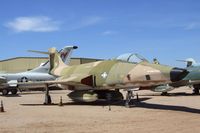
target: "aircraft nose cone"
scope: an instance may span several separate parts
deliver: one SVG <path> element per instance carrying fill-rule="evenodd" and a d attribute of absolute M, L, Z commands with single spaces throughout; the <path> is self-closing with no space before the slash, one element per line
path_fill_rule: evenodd
<path fill-rule="evenodd" d="M 185 69 L 179 68 L 173 68 L 170 73 L 170 78 L 172 82 L 174 82 L 182 80 L 182 79 L 190 72 Z"/>

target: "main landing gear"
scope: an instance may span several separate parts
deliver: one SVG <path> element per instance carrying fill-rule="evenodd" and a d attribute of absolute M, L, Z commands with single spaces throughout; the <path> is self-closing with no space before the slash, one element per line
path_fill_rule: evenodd
<path fill-rule="evenodd" d="M 52 104 L 52 102 L 51 97 L 49 93 L 49 88 L 47 83 L 45 86 L 46 91 L 45 92 L 45 98 L 44 105 L 48 105 Z"/>
<path fill-rule="evenodd" d="M 168 92 L 163 92 L 162 91 L 161 96 L 165 96 L 169 95 Z"/>
<path fill-rule="evenodd" d="M 125 107 L 129 108 L 131 104 L 131 101 L 134 97 L 133 91 L 132 90 L 128 90 L 126 96 Z"/>
<path fill-rule="evenodd" d="M 18 89 L 16 88 L 9 87 L 11 88 L 5 88 L 1 90 L 3 96 L 4 95 L 5 96 L 9 94 L 10 91 L 12 95 L 16 95 L 18 91 Z"/>
<path fill-rule="evenodd" d="M 198 85 L 193 85 L 193 94 L 195 95 L 199 95 L 200 93 L 199 89 L 200 91 L 200 84 L 196 84 Z"/>
<path fill-rule="evenodd" d="M 199 89 L 200 88 L 194 88 L 193 91 L 194 96 L 195 95 L 199 95 L 200 94 Z"/>

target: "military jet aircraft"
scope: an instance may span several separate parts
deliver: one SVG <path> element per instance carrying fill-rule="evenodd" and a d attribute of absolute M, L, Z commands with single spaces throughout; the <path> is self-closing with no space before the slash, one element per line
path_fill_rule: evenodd
<path fill-rule="evenodd" d="M 180 62 L 185 62 L 186 63 L 186 67 L 195 66 L 200 66 L 200 63 L 198 63 L 192 58 L 188 58 L 184 60 L 176 60 Z"/>
<path fill-rule="evenodd" d="M 183 80 L 189 81 L 200 80 L 200 63 L 196 62 L 193 58 L 188 58 L 185 60 L 176 60 L 179 61 L 185 62 L 187 63 L 186 68 L 189 72 L 189 73 Z M 199 92 L 200 88 L 200 82 L 199 84 L 197 83 L 195 84 L 190 84 L 188 85 L 192 85 L 193 89 L 194 88 L 193 90 L 193 94 L 197 94 L 196 95 L 200 94 Z"/>
<path fill-rule="evenodd" d="M 3 95 L 7 95 L 9 92 L 9 90 L 12 94 L 16 94 L 18 90 L 17 87 L 18 89 L 17 83 L 20 82 L 38 81 L 53 80 L 54 80 L 57 78 L 53 76 L 49 74 L 48 75 L 50 64 L 49 66 L 49 61 L 45 62 L 47 63 L 42 64 L 38 67 L 32 70 L 24 72 L 16 73 L 13 74 L 9 73 L 0 74 L 0 91 L 1 91 Z M 60 55 L 62 59 L 62 60 L 65 64 L 69 64 L 70 59 L 72 52 L 73 49 L 77 49 L 77 46 L 67 46 L 60 50 Z M 37 88 L 40 86 L 26 86 L 26 88 Z M 37 52 L 39 51 L 29 51 L 32 52 Z M 45 52 L 38 52 L 40 53 L 44 53 Z"/>
<path fill-rule="evenodd" d="M 123 99 L 122 93 L 118 90 L 123 89 L 127 91 L 126 101 L 126 105 L 128 106 L 132 97 L 133 97 L 132 89 L 137 88 L 144 88 L 161 86 L 163 85 L 182 80 L 188 73 L 188 71 L 184 69 L 178 68 L 171 68 L 173 67 L 157 64 L 153 64 L 149 62 L 138 54 L 124 54 L 114 59 L 110 60 L 99 61 L 91 63 L 84 64 L 71 66 L 64 64 L 57 51 L 54 47 L 49 49 L 50 66 L 50 73 L 58 78 L 53 81 L 47 81 L 24 83 L 19 83 L 19 85 L 29 84 L 36 85 L 43 85 L 46 87 L 45 104 L 49 104 L 51 101 L 48 86 L 52 84 L 56 84 L 60 87 L 66 89 L 73 90 L 68 96 L 75 101 L 88 102 L 93 102 L 100 99 L 113 100 L 119 100 Z"/>

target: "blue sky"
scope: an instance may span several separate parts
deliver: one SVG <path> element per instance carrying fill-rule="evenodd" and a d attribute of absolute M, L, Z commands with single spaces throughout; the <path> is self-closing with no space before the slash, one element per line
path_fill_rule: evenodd
<path fill-rule="evenodd" d="M 41 56 L 26 51 L 30 49 L 46 51 L 49 47 L 56 47 L 59 49 L 66 45 L 76 44 L 80 48 L 73 53 L 73 57 L 105 58 L 104 59 L 115 57 L 123 53 L 131 52 L 138 53 L 150 60 L 156 56 L 162 64 L 167 64 L 175 66 L 185 66 L 180 63 L 175 61 L 177 59 L 185 59 L 189 57 L 193 57 L 200 62 L 200 0 L 114 0 L 0 0 L 0 40 L 1 52 L 0 60 L 18 56 Z"/>

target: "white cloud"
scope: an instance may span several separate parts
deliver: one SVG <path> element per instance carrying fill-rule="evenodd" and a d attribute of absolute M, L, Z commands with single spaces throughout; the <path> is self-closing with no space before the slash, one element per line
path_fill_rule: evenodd
<path fill-rule="evenodd" d="M 10 28 L 10 29 L 15 31 L 16 32 L 50 32 L 59 30 L 59 22 L 55 21 L 54 22 L 51 18 L 44 16 L 38 16 L 34 17 L 19 17 L 14 19 L 14 20 L 7 23 L 6 22 L 6 27 Z"/>
<path fill-rule="evenodd" d="M 97 16 L 94 16 L 90 17 L 85 17 L 81 19 L 73 20 L 73 22 L 69 23 L 68 21 L 67 26 L 66 30 L 70 31 L 79 29 L 87 27 L 96 25 L 102 21 L 104 19 L 101 17 Z"/>
<path fill-rule="evenodd" d="M 191 30 L 200 29 L 200 23 L 196 22 L 192 22 L 194 23 L 191 23 L 187 25 L 185 25 L 184 29 L 187 30 Z"/>
<path fill-rule="evenodd" d="M 101 22 L 103 18 L 96 16 L 92 17 L 89 17 L 82 20 L 81 25 L 84 26 L 88 26 L 96 24 L 100 22 L 100 20 Z"/>
<path fill-rule="evenodd" d="M 116 31 L 106 30 L 108 31 L 105 31 L 101 34 L 106 35 L 113 35 L 117 33 Z"/>

